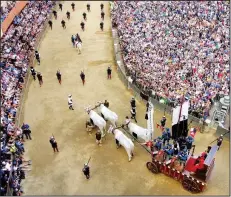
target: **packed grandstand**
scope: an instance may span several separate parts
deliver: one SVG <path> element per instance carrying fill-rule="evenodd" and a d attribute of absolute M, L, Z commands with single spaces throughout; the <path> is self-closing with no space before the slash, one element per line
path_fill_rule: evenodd
<path fill-rule="evenodd" d="M 230 47 L 229 38 L 229 2 L 221 1 L 200 1 L 196 2 L 176 1 L 168 1 L 164 2 L 156 1 L 147 1 L 143 2 L 133 1 L 115 1 L 112 12 L 112 20 L 114 27 L 117 27 L 120 38 L 125 64 L 136 85 L 147 92 L 151 89 L 157 99 L 164 98 L 167 103 L 172 103 L 178 99 L 183 94 L 190 99 L 190 111 L 199 117 L 208 118 L 210 108 L 214 101 L 219 100 L 220 95 L 229 95 L 229 82 L 230 78 L 229 67 L 229 51 Z"/>
<path fill-rule="evenodd" d="M 25 176 L 23 168 L 25 164 L 24 160 L 22 156 L 24 151 L 23 143 L 20 139 L 22 135 L 22 130 L 16 127 L 15 122 L 16 114 L 19 108 L 21 93 L 25 83 L 25 77 L 28 69 L 31 57 L 34 53 L 34 48 L 37 37 L 44 27 L 44 23 L 48 17 L 55 3 L 54 1 L 45 2 L 47 1 L 29 1 L 29 2 L 18 16 L 14 18 L 13 22 L 1 38 L 1 154 L 1 196 L 6 195 L 7 191 L 7 185 L 13 192 L 13 196 L 21 195 L 22 191 L 21 185 L 21 181 Z M 16 3 L 15 1 L 8 1 L 6 7 L 1 9 L 1 21 L 3 21 L 7 16 Z M 13 162 L 11 162 L 11 157 L 12 153 L 14 157 Z M 8 180 L 10 176 L 12 179 Z"/>
<path fill-rule="evenodd" d="M 174 102 L 183 94 L 190 99 L 190 111 L 199 111 L 205 119 L 209 115 L 209 111 L 214 101 L 222 95 L 229 95 L 229 82 L 230 78 L 229 65 L 229 52 L 230 48 L 229 35 L 229 1 L 204 1 L 196 2 L 176 1 L 168 2 L 154 1 L 150 2 L 120 1 L 115 1 L 112 13 L 112 25 L 118 29 L 122 47 L 124 60 L 126 64 L 128 72 L 132 77 L 135 84 L 140 88 L 144 90 L 152 90 L 157 98 L 164 98 L 169 102 Z M 44 24 L 56 2 L 52 1 L 29 1 L 28 3 L 19 15 L 15 17 L 13 22 L 1 38 L 1 159 L 1 195 L 6 195 L 9 188 L 13 191 L 13 195 L 20 195 L 23 191 L 21 187 L 21 181 L 24 177 L 24 173 L 22 169 L 23 161 L 22 155 L 24 151 L 23 142 L 20 141 L 22 134 L 22 130 L 15 125 L 15 118 L 20 105 L 20 96 L 25 83 L 25 77 L 28 70 L 31 56 L 34 54 L 36 40 L 39 34 L 44 29 Z M 1 22 L 5 19 L 16 3 L 15 1 L 8 1 L 6 7 L 1 8 Z M 13 153 L 14 159 L 11 160 Z"/>

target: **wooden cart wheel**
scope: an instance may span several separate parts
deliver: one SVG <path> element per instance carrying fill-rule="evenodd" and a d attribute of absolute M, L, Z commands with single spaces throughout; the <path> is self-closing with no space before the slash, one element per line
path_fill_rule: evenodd
<path fill-rule="evenodd" d="M 195 182 L 197 181 L 192 181 L 191 188 L 191 192 L 193 193 L 197 193 L 201 192 L 201 190 L 199 186 L 199 183 Z"/>
<path fill-rule="evenodd" d="M 197 193 L 201 192 L 201 191 L 198 184 L 194 181 L 188 178 L 187 178 L 183 180 L 182 183 L 183 188 L 193 193 Z"/>
<path fill-rule="evenodd" d="M 159 169 L 158 169 L 157 165 L 151 162 L 147 162 L 146 165 L 147 167 L 151 172 L 155 174 L 159 173 Z"/>

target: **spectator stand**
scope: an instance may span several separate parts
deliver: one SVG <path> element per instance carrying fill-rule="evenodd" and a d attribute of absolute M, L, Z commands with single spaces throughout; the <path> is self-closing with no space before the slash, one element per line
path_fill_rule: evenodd
<path fill-rule="evenodd" d="M 15 119 L 15 126 L 19 128 L 20 128 L 21 123 L 22 125 L 21 118 L 22 114 L 25 95 L 29 83 L 30 73 L 30 69 L 28 69 L 26 75 L 24 79 L 24 86 L 20 95 L 20 104 L 17 111 Z M 36 49 L 39 48 L 41 42 L 44 37 L 45 33 L 47 28 L 48 22 L 52 17 L 51 11 L 53 10 L 51 9 L 50 8 L 48 15 L 45 20 L 45 21 L 41 23 L 41 26 L 43 26 L 42 31 L 40 31 L 36 37 L 36 41 L 34 46 Z M 7 193 L 5 193 L 9 196 L 12 196 L 13 194 L 13 189 L 10 185 L 12 181 L 12 178 L 13 166 L 12 164 L 11 169 L 9 175 L 8 182 Z M 34 52 L 35 51 L 31 52 L 28 67 L 32 65 L 34 65 L 35 58 L 34 56 Z M 11 157 L 11 161 L 13 161 L 15 158 L 12 153 Z M 55 8 L 55 6 L 52 7 Z"/>
<path fill-rule="evenodd" d="M 123 52 L 121 51 L 120 42 L 117 29 L 114 27 L 112 27 L 112 33 L 114 45 L 114 51 L 115 55 L 114 56 L 117 67 L 118 75 L 121 80 L 124 84 L 127 89 L 131 90 L 134 96 L 139 100 L 143 100 L 143 98 L 141 96 L 141 92 L 139 88 L 137 86 L 131 79 L 125 65 L 125 63 L 123 59 Z M 151 93 L 148 95 L 151 97 L 150 99 L 155 108 L 156 109 L 160 110 L 169 114 L 172 115 L 172 104 L 168 103 L 162 103 L 159 101 L 163 98 L 157 98 Z M 201 133 L 203 130 L 203 121 L 200 120 L 200 119 L 189 114 L 189 118 L 188 116 L 189 121 L 193 121 L 194 123 L 198 125 L 198 129 L 199 129 Z M 205 125 L 207 124 L 205 123 L 204 123 Z M 146 95 L 148 94 L 147 92 Z"/>
<path fill-rule="evenodd" d="M 190 98 L 190 108 L 189 113 L 199 119 L 203 118 L 202 122 L 207 119 L 207 124 L 211 119 L 211 108 L 216 101 L 223 95 L 228 95 L 229 89 L 228 81 L 229 76 L 228 61 L 229 36 L 228 31 L 229 24 L 228 13 L 228 6 L 227 2 L 209 3 L 209 2 L 194 4 L 180 2 L 176 3 L 124 2 L 110 2 L 113 29 L 119 27 L 118 31 L 120 39 L 121 48 L 124 50 L 122 56 L 126 63 L 124 64 L 128 71 L 126 75 L 131 77 L 128 81 L 134 80 L 132 83 L 142 92 L 141 97 L 145 98 L 150 95 L 150 91 L 144 89 L 152 89 L 152 97 L 169 106 L 173 107 L 174 103 L 183 92 Z M 178 34 L 174 29 L 182 29 L 181 34 L 186 36 L 184 41 L 177 40 Z M 213 33 L 203 37 L 201 32 L 210 32 L 212 27 Z M 187 54 L 181 53 L 182 47 L 190 49 Z M 179 21 L 175 20 L 183 17 L 181 23 L 183 27 L 179 26 Z M 194 21 L 184 15 L 193 15 Z M 188 37 L 185 27 L 191 30 Z M 201 52 L 196 56 L 194 48 Z M 198 43 L 198 34 L 202 42 Z M 205 20 L 200 20 L 203 14 Z M 159 34 L 166 35 L 165 39 Z M 192 43 L 192 48 L 187 48 Z M 158 28 L 149 31 L 156 26 Z M 163 72 L 158 72 L 161 68 Z M 197 66 L 193 68 L 192 64 Z M 171 87 L 168 83 L 173 84 Z M 155 9 L 155 13 L 151 12 Z M 166 15 L 165 10 L 168 10 Z"/>

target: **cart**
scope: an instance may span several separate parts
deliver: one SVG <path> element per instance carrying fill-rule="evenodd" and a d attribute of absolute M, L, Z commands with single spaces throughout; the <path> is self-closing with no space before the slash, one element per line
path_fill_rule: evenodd
<path fill-rule="evenodd" d="M 152 161 L 146 163 L 147 168 L 153 173 L 155 174 L 162 173 L 182 183 L 183 188 L 193 193 L 199 193 L 204 191 L 214 166 L 215 158 L 214 158 L 218 148 L 215 144 L 211 149 L 206 158 L 204 162 L 204 166 L 202 170 L 197 170 L 192 174 L 191 170 L 197 158 L 192 155 L 194 154 L 189 154 L 187 161 L 182 165 L 183 162 L 181 161 L 176 157 L 172 157 L 170 160 L 166 160 L 166 153 L 162 150 L 153 152 L 152 159 Z"/>

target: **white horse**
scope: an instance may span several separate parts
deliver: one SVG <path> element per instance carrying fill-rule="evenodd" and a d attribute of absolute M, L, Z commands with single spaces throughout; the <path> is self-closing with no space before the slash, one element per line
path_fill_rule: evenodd
<path fill-rule="evenodd" d="M 148 130 L 148 129 L 143 128 L 139 126 L 134 123 L 132 123 L 130 119 L 126 119 L 125 124 L 128 128 L 129 133 L 134 137 L 137 139 L 137 138 L 141 138 L 142 139 L 146 142 L 150 140 L 150 134 Z"/>
<path fill-rule="evenodd" d="M 109 120 L 113 125 L 115 127 L 116 127 L 118 119 L 118 115 L 117 114 L 106 107 L 104 105 L 102 102 L 97 102 L 98 105 L 96 106 L 99 107 L 99 111 L 105 120 Z"/>
<path fill-rule="evenodd" d="M 123 132 L 116 128 L 114 128 L 111 124 L 108 131 L 108 133 L 113 133 L 116 141 L 116 143 L 118 147 L 122 145 L 125 149 L 127 153 L 129 159 L 129 163 L 134 155 L 133 153 L 134 151 L 134 145 L 132 141 L 125 135 L 124 134 Z"/>
<path fill-rule="evenodd" d="M 92 109 L 88 108 L 85 109 L 86 111 L 89 115 L 91 120 L 93 121 L 94 125 L 96 125 L 100 130 L 103 138 L 106 134 L 106 121 L 99 115 L 94 111 Z"/>
<path fill-rule="evenodd" d="M 78 41 L 75 41 L 75 46 L 77 49 L 79 54 L 81 54 L 82 47 L 82 43 Z"/>

